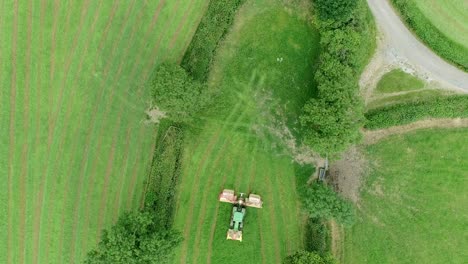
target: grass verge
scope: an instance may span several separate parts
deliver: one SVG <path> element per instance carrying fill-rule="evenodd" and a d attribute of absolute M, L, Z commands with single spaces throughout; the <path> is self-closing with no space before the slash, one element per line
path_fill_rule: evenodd
<path fill-rule="evenodd" d="M 454 41 L 452 35 L 449 31 L 456 30 L 453 28 L 462 27 L 462 32 L 460 36 L 468 34 L 466 26 L 468 21 L 463 13 L 460 12 L 466 4 L 461 1 L 432 1 L 429 5 L 427 1 L 403 0 L 392 0 L 392 2 L 401 15 L 403 19 L 416 34 L 424 42 L 437 53 L 442 57 L 464 70 L 468 71 L 468 49 L 466 42 L 458 42 Z M 443 31 L 434 24 L 443 21 L 450 21 L 443 27 Z M 441 7 L 453 5 L 450 9 L 450 14 L 444 13 Z M 425 13 L 419 8 L 424 5 Z M 455 21 L 458 19 L 462 21 Z M 444 16 L 446 18 L 440 18 Z"/>
<path fill-rule="evenodd" d="M 424 87 L 424 82 L 416 77 L 404 72 L 399 69 L 395 69 L 384 75 L 377 84 L 376 91 L 380 93 L 387 93 L 416 90 L 420 89 Z"/>

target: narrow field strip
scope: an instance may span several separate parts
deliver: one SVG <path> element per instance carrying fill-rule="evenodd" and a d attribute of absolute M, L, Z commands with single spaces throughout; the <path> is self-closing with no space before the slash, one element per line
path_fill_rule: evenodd
<path fill-rule="evenodd" d="M 81 29 L 84 22 L 84 18 L 89 4 L 89 0 L 82 6 L 80 21 L 80 25 L 77 33 L 73 42 L 72 51 L 69 57 L 65 67 L 65 74 L 63 78 L 62 83 L 59 89 L 58 109 L 51 117 L 49 114 L 49 130 L 48 139 L 47 164 L 51 163 L 50 158 L 50 154 L 53 136 L 56 132 L 56 124 L 58 116 L 60 111 L 63 98 L 63 94 L 67 77 L 70 69 L 72 59 L 76 51 L 78 37 L 81 35 Z M 33 254 L 38 256 L 34 258 L 36 262 L 40 257 L 40 252 L 36 252 L 40 250 L 41 230 L 43 214 L 44 213 L 42 208 L 46 193 L 45 189 L 47 184 L 48 175 L 47 170 L 49 166 L 46 166 L 43 176 L 44 181 L 44 185 L 40 187 L 40 207 L 36 210 L 38 210 L 38 219 L 35 225 L 38 228 L 34 230 L 38 237 L 34 246 L 36 253 Z M 84 56 L 81 56 L 80 64 L 83 62 Z M 55 42 L 55 29 L 54 27 L 54 44 Z M 54 73 L 51 73 L 51 77 L 53 77 Z M 51 71 L 54 69 L 51 67 Z M 54 194 L 55 192 L 51 193 Z"/>
<path fill-rule="evenodd" d="M 278 235 L 278 228 L 277 221 L 275 213 L 276 212 L 275 207 L 274 207 L 276 203 L 274 202 L 275 200 L 273 195 L 272 184 L 270 177 L 271 173 L 265 177 L 266 179 L 266 183 L 268 191 L 268 196 L 267 194 L 268 200 L 272 201 L 271 210 L 269 216 L 269 220 L 272 232 L 273 240 L 274 240 L 275 258 L 275 263 L 281 263 L 280 247 L 280 243 Z"/>
<path fill-rule="evenodd" d="M 19 216 L 20 220 L 19 229 L 19 235 L 20 239 L 19 248 L 20 255 L 19 259 L 19 263 L 24 263 L 26 251 L 25 243 L 26 237 L 26 223 L 27 193 L 26 181 L 28 176 L 29 156 L 29 143 L 28 145 L 29 137 L 30 104 L 31 76 L 31 57 L 32 21 L 32 1 L 29 1 L 27 12 L 28 13 L 27 20 L 27 27 L 26 40 L 27 46 L 26 50 L 25 85 L 24 97 L 23 120 L 23 128 L 25 140 L 23 144 L 21 157 L 22 165 L 20 176 L 20 186 L 19 190 L 21 195 L 20 202 L 21 203 Z"/>
<path fill-rule="evenodd" d="M 206 213 L 207 202 L 208 194 L 213 194 L 208 191 L 212 186 L 216 171 L 218 169 L 221 158 L 224 157 L 228 150 L 228 146 L 232 145 L 232 142 L 228 139 L 222 143 L 220 152 L 217 154 L 212 166 L 213 167 L 209 167 L 211 171 L 208 176 L 207 182 L 204 188 L 200 186 L 204 191 L 200 202 L 201 208 L 199 209 L 198 220 L 197 225 L 195 225 L 196 229 L 195 234 L 195 241 L 200 241 L 201 232 L 204 226 L 203 224 Z M 197 263 L 197 258 L 198 260 L 200 246 L 194 243 L 194 248 L 192 256 L 193 260 L 193 263 Z"/>
<path fill-rule="evenodd" d="M 215 232 L 218 219 L 218 214 L 220 205 L 219 201 L 216 205 L 215 211 L 211 218 L 212 219 L 213 219 L 210 229 L 207 254 L 206 263 L 211 264 L 212 248 L 213 248 L 214 234 Z M 229 173 L 233 171 L 233 165 L 234 161 L 230 158 L 228 161 L 228 165 L 222 179 L 221 186 L 224 186 Z M 240 151 L 236 151 L 236 153 L 232 155 L 236 157 L 238 156 L 239 152 Z M 195 260 L 198 258 L 194 258 Z"/>
<path fill-rule="evenodd" d="M 13 168 L 13 160 L 15 153 L 15 123 L 16 101 L 16 67 L 17 47 L 18 21 L 18 2 L 19 1 L 15 0 L 14 5 L 14 15 L 12 43 L 12 71 L 11 75 L 10 96 L 10 108 L 14 111 L 10 111 L 9 134 L 9 147 L 8 170 L 8 220 L 7 251 L 7 259 L 8 263 L 13 263 L 14 256 L 12 255 L 13 249 L 13 213 L 12 211 L 14 207 L 13 192 L 13 177 L 14 173 Z"/>
<path fill-rule="evenodd" d="M 70 97 L 71 101 L 67 103 L 67 108 L 65 112 L 65 116 L 64 121 L 62 121 L 64 127 L 72 127 L 67 124 L 73 119 L 71 118 L 73 106 L 76 104 L 76 93 L 77 89 L 72 89 Z M 64 145 L 66 141 L 66 134 L 64 133 L 59 142 L 58 149 L 59 157 L 63 157 L 64 152 L 65 150 Z M 97 8 L 90 30 L 90 36 L 94 33 L 96 24 L 100 13 L 101 3 Z M 70 87 L 74 87 L 76 82 L 77 82 L 78 76 L 82 69 L 84 60 L 84 56 L 82 56 L 79 62 L 77 73 L 74 78 Z M 67 184 L 64 190 L 64 194 L 63 198 L 64 202 L 63 208 L 65 208 L 67 199 L 68 189 L 71 184 Z M 48 234 L 52 230 L 53 226 L 52 224 L 54 219 L 50 217 L 48 223 L 45 233 Z M 57 192 L 52 192 L 51 196 L 48 202 L 51 208 L 56 208 L 53 205 L 55 201 L 54 195 Z M 72 145 L 70 153 L 75 153 L 76 149 L 79 145 L 79 141 L 74 141 L 74 144 Z M 76 126 L 72 133 L 72 138 L 77 138 L 80 126 Z M 87 40 L 83 49 L 83 54 L 86 54 L 88 50 L 90 42 L 91 41 Z M 60 165 L 59 162 L 55 162 L 55 170 L 52 171 L 57 171 Z M 45 259 L 49 259 L 49 251 L 45 251 Z M 55 190 L 57 184 L 55 180 L 52 183 L 54 187 L 51 188 Z M 49 237 L 47 244 L 50 246 L 52 237 Z M 71 176 L 71 170 L 68 174 L 68 176 Z M 65 215 L 63 211 L 61 215 Z M 70 177 L 65 177 L 68 179 Z M 64 222 L 61 224 L 64 225 Z"/>

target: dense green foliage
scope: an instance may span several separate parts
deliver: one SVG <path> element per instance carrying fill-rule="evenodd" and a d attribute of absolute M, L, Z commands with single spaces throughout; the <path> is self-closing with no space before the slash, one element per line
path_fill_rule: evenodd
<path fill-rule="evenodd" d="M 172 224 L 175 201 L 175 193 L 182 166 L 181 161 L 183 138 L 183 134 L 181 130 L 173 126 L 169 126 L 157 141 L 156 147 L 147 182 L 145 196 L 145 209 L 154 212 L 155 216 L 155 222 L 162 228 L 170 228 Z"/>
<path fill-rule="evenodd" d="M 365 115 L 367 119 L 365 127 L 369 129 L 374 129 L 406 124 L 427 118 L 445 118 L 468 117 L 468 96 L 464 95 L 455 95 L 451 96 L 434 98 L 425 101 L 404 103 L 386 106 L 368 111 Z"/>
<path fill-rule="evenodd" d="M 466 230 L 468 219 L 467 211 L 468 197 L 467 193 L 468 187 L 467 173 L 468 169 L 467 149 L 468 143 L 468 129 L 434 129 L 417 131 L 403 135 L 394 136 L 367 147 L 366 155 L 372 166 L 362 185 L 357 220 L 353 227 L 345 230 L 343 245 L 344 258 L 339 261 L 343 263 L 355 264 L 370 263 L 405 263 L 424 264 L 465 263 L 468 258 L 468 242 Z"/>
<path fill-rule="evenodd" d="M 194 79 L 203 82 L 207 80 L 208 76 L 217 47 L 222 40 L 232 24 L 237 10 L 239 7 L 245 0 L 217 0 L 215 1 L 210 1 L 208 8 L 196 31 L 188 48 L 185 54 L 181 64 Z"/>
<path fill-rule="evenodd" d="M 420 89 L 424 87 L 424 82 L 416 77 L 410 74 L 406 73 L 399 69 L 395 69 L 385 74 L 379 81 L 376 88 L 376 92 L 387 93 L 414 90 Z"/>
<path fill-rule="evenodd" d="M 350 226 L 354 223 L 355 217 L 353 205 L 351 203 L 340 196 L 333 190 L 325 184 L 321 182 L 315 182 L 309 186 L 305 186 L 302 191 L 301 194 L 302 203 L 305 210 L 311 218 L 316 218 L 328 220 L 333 219 L 346 226 Z"/>
<path fill-rule="evenodd" d="M 318 20 L 321 37 L 321 50 L 319 67 L 315 74 L 315 80 L 318 84 L 318 96 L 309 100 L 304 106 L 300 121 L 304 136 L 304 142 L 322 154 L 332 154 L 342 151 L 349 145 L 356 142 L 360 139 L 359 129 L 363 123 L 363 108 L 361 100 L 358 94 L 358 77 L 371 53 L 373 48 L 374 30 L 371 17 L 364 1 L 360 1 L 355 5 L 350 5 L 343 14 L 339 13 L 342 18 L 337 17 L 327 20 Z M 326 4 L 332 1 L 324 1 L 322 4 Z"/>
<path fill-rule="evenodd" d="M 145 191 L 145 205 L 143 211 L 139 211 L 123 214 L 111 229 L 103 231 L 101 241 L 97 247 L 89 253 L 85 263 L 169 263 L 173 254 L 173 250 L 182 240 L 180 234 L 172 229 L 173 211 L 175 203 L 175 190 L 181 166 L 180 162 L 182 142 L 182 132 L 174 126 L 165 127 L 168 122 L 163 122 L 160 129 L 165 130 L 157 140 L 157 145 L 149 173 Z"/>
<path fill-rule="evenodd" d="M 317 251 L 320 255 L 324 255 L 328 254 L 331 248 L 331 236 L 327 221 L 319 218 L 309 218 L 306 225 L 305 242 L 305 249 L 308 251 Z"/>
<path fill-rule="evenodd" d="M 135 212 L 123 214 L 112 228 L 103 231 L 102 239 L 97 248 L 91 251 L 85 261 L 86 264 L 103 264 L 114 263 L 137 264 L 159 264 L 170 263 L 174 248 L 182 241 L 179 233 L 159 226 L 155 218 L 156 213 L 148 211 L 146 212 Z"/>
<path fill-rule="evenodd" d="M 168 115 L 169 119 L 175 122 L 187 122 L 192 120 L 207 105 L 210 100 L 211 96 L 207 90 L 206 85 L 192 79 L 183 68 L 175 64 L 162 64 L 157 69 L 153 79 L 150 83 L 149 88 L 152 92 L 152 97 L 157 106 Z"/>
<path fill-rule="evenodd" d="M 337 263 L 331 255 L 323 256 L 315 252 L 312 252 L 301 250 L 287 257 L 283 262 L 285 264 L 335 264 Z"/>
<path fill-rule="evenodd" d="M 423 14 L 414 1 L 406 0 L 392 0 L 392 2 L 399 11 L 404 20 L 426 44 L 430 47 L 437 53 L 444 58 L 455 64 L 466 71 L 468 68 L 468 48 L 465 47 L 449 38 L 432 24 L 429 18 L 428 18 Z M 460 6 L 460 10 L 464 7 Z M 447 28 L 447 30 L 451 30 L 451 28 Z M 448 20 L 451 17 L 447 17 Z"/>
<path fill-rule="evenodd" d="M 314 6 L 316 8 L 321 19 L 339 21 L 347 19 L 350 15 L 356 6 L 357 2 L 356 0 L 313 0 Z"/>

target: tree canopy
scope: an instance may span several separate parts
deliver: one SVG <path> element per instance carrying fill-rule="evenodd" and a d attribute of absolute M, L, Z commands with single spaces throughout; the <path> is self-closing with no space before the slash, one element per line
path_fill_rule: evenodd
<path fill-rule="evenodd" d="M 283 263 L 286 264 L 337 264 L 337 263 L 333 258 L 332 256 L 328 255 L 324 257 L 315 252 L 310 252 L 302 250 L 301 250 L 287 257 Z"/>
<path fill-rule="evenodd" d="M 315 182 L 310 186 L 304 187 L 302 198 L 303 207 L 311 218 L 335 219 L 338 222 L 346 226 L 350 226 L 354 223 L 355 217 L 353 206 L 350 202 L 341 197 L 329 187 L 321 182 Z"/>
<path fill-rule="evenodd" d="M 150 83 L 150 88 L 152 92 L 152 96 L 153 100 L 158 107 L 167 114 L 170 119 L 175 122 L 186 122 L 192 120 L 207 104 L 211 97 L 207 91 L 205 84 L 193 80 L 181 66 L 174 64 L 162 64 L 157 69 L 153 79 Z"/>
<path fill-rule="evenodd" d="M 170 263 L 173 250 L 181 241 L 181 237 L 179 233 L 175 231 L 166 229 L 161 229 L 155 224 L 153 214 L 149 212 L 133 212 L 123 214 L 115 225 L 109 230 L 104 230 L 101 240 L 97 247 L 88 253 L 87 259 L 85 261 L 86 264 L 114 263 L 135 264 L 159 264 Z"/>
<path fill-rule="evenodd" d="M 319 16 L 323 19 L 327 19 L 340 20 L 344 18 L 349 16 L 356 6 L 357 2 L 356 0 L 314 0 L 314 7 L 318 10 Z"/>

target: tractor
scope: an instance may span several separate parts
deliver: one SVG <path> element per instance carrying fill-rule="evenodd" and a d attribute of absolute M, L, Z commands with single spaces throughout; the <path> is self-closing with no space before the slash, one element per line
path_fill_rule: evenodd
<path fill-rule="evenodd" d="M 246 207 L 262 208 L 262 201 L 260 196 L 255 194 L 251 194 L 247 197 L 245 193 L 241 193 L 236 197 L 234 190 L 224 189 L 219 196 L 219 201 L 233 204 L 230 225 L 227 234 L 227 239 L 232 240 L 242 241 L 242 233 L 244 220 L 246 213 Z"/>

